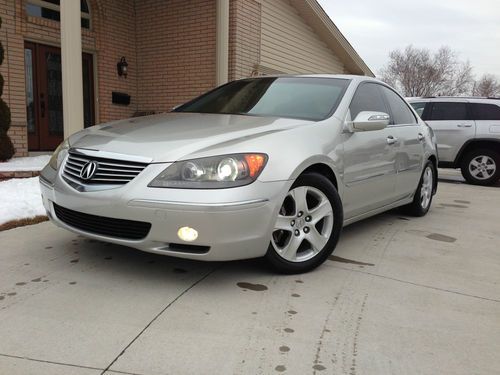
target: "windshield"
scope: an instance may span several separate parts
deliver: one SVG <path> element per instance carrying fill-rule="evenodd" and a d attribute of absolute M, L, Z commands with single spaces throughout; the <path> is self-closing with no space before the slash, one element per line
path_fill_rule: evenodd
<path fill-rule="evenodd" d="M 219 114 L 230 114 L 281 117 L 312 120 L 317 121 L 325 119 L 335 111 L 350 81 L 346 79 L 328 78 L 284 77 L 263 77 L 265 78 L 245 79 L 231 82 L 205 94 L 175 109 L 174 112 L 208 113 Z"/>

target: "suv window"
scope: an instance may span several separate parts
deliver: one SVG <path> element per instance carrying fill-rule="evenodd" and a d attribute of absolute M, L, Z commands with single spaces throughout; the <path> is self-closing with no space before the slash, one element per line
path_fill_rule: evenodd
<path fill-rule="evenodd" d="M 381 85 L 370 83 L 365 83 L 360 86 L 357 90 L 354 96 L 350 106 L 351 119 L 354 120 L 359 113 L 365 111 L 373 111 L 378 112 L 389 113 L 388 109 L 383 99 L 382 93 L 380 90 Z"/>
<path fill-rule="evenodd" d="M 467 103 L 463 102 L 434 102 L 432 108 L 429 120 L 434 121 L 460 120 L 468 120 L 467 111 Z"/>
<path fill-rule="evenodd" d="M 392 113 L 391 123 L 395 125 L 412 124 L 416 124 L 416 120 L 413 114 L 406 103 L 393 91 L 387 87 L 381 86 L 381 90 L 383 91 L 385 95 Z"/>
<path fill-rule="evenodd" d="M 420 117 L 423 118 L 423 114 L 425 109 L 425 107 L 427 103 L 425 102 L 414 102 L 416 103 L 411 103 L 411 105 Z"/>
<path fill-rule="evenodd" d="M 473 111 L 473 120 L 500 120 L 500 106 L 492 104 L 473 103 L 471 104 Z"/>

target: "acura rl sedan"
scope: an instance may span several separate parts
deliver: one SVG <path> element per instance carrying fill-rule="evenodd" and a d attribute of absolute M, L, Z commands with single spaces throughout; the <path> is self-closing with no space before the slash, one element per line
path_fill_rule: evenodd
<path fill-rule="evenodd" d="M 398 93 L 385 84 L 372 78 L 342 75 L 311 75 L 307 76 L 277 76 L 237 80 L 217 88 L 164 114 L 118 121 L 91 127 L 72 135 L 59 146 L 40 177 L 44 205 L 51 220 L 59 226 L 85 236 L 159 254 L 208 261 L 220 261 L 264 257 L 280 272 L 291 273 L 306 272 L 320 265 L 334 250 L 343 226 L 402 205 L 412 215 L 423 216 L 428 212 L 437 186 L 437 154 L 433 132 Z"/>

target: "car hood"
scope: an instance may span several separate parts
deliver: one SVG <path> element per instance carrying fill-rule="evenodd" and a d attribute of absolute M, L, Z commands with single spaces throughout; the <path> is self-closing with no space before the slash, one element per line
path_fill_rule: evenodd
<path fill-rule="evenodd" d="M 71 147 L 88 149 L 139 156 L 150 158 L 152 162 L 172 162 L 220 145 L 231 144 L 249 140 L 311 123 L 310 121 L 284 118 L 218 114 L 174 113 L 163 114 L 117 121 L 92 127 L 75 134 L 69 140 Z M 258 152 L 264 150 L 234 150 L 230 152 Z"/>

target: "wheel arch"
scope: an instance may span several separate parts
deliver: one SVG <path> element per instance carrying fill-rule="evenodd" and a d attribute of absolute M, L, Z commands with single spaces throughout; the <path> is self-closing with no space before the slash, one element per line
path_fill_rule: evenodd
<path fill-rule="evenodd" d="M 434 195 L 437 191 L 438 183 L 438 161 L 436 156 L 434 155 L 430 155 L 427 160 L 432 162 L 432 163 L 434 167 L 434 176 L 433 189 L 433 193 Z"/>
<path fill-rule="evenodd" d="M 338 172 L 334 162 L 331 160 L 327 160 L 324 158 L 319 156 L 317 157 L 313 157 L 307 160 L 299 165 L 292 174 L 291 178 L 295 180 L 301 175 L 308 173 L 316 173 L 321 175 L 327 178 L 335 187 L 340 195 L 342 196 L 342 185 L 338 183 L 340 181 Z"/>
<path fill-rule="evenodd" d="M 475 149 L 490 149 L 496 152 L 500 147 L 500 139 L 494 139 L 483 138 L 479 139 L 473 139 L 466 142 L 462 147 L 456 157 L 454 163 L 454 167 L 460 167 L 464 157 L 467 153 Z"/>
<path fill-rule="evenodd" d="M 336 189 L 338 189 L 338 182 L 334 172 L 333 171 L 328 165 L 321 163 L 316 163 L 306 168 L 301 174 L 312 173 L 316 173 L 320 174 L 324 176 L 332 182 Z"/>

